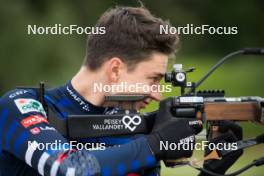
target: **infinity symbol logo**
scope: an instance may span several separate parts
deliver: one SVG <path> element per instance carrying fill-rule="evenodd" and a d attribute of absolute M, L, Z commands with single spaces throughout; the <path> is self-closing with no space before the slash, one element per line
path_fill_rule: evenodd
<path fill-rule="evenodd" d="M 131 117 L 127 115 L 125 115 L 122 119 L 122 121 L 125 126 L 126 129 L 127 127 L 130 131 L 134 131 L 136 128 L 141 122 L 141 117 L 137 115 L 136 115 L 132 117 Z"/>

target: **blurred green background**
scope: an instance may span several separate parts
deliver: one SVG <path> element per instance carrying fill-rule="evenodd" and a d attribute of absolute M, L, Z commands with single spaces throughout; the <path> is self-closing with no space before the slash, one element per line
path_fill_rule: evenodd
<path fill-rule="evenodd" d="M 5 0 L 0 0 L 0 95 L 9 90 L 21 85 L 26 86 L 32 86 L 37 85 L 40 80 L 44 80 L 50 88 L 56 86 L 63 84 L 71 78 L 78 70 L 82 62 L 85 55 L 86 35 L 27 35 L 27 24 L 46 26 L 52 26 L 56 24 L 68 25 L 73 24 L 80 26 L 93 26 L 102 13 L 107 9 L 116 5 L 140 6 L 138 2 L 133 0 L 119 0 L 53 1 L 41 1 L 27 0 L 23 1 L 15 0 L 11 1 Z M 263 47 L 264 43 L 264 25 L 263 21 L 264 13 L 263 9 L 264 5 L 264 1 L 259 0 L 245 1 L 211 1 L 207 0 L 201 1 L 189 0 L 185 1 L 165 0 L 142 0 L 146 7 L 155 15 L 165 19 L 169 19 L 173 26 L 184 26 L 188 24 L 200 25 L 207 24 L 213 26 L 238 26 L 238 35 L 180 35 L 181 43 L 181 48 L 176 58 L 170 60 L 169 70 L 171 70 L 173 62 L 183 63 L 185 68 L 193 66 L 198 69 L 189 75 L 189 80 L 196 81 L 221 57 L 228 53 L 244 47 Z M 238 56 L 225 64 L 208 79 L 200 88 L 203 89 L 226 89 L 226 96 L 247 96 L 251 95 L 264 97 L 264 80 L 263 75 L 264 57 L 242 56 Z M 237 169 L 242 166 L 263 154 L 263 145 L 245 151 L 244 155 L 236 164 L 232 169 Z M 245 137 L 251 137 L 263 132 L 263 127 L 259 125 L 251 123 L 242 123 L 245 133 Z M 167 169 L 163 168 L 162 175 L 196 175 L 194 170 L 187 167 L 176 169 Z M 241 175 L 263 175 L 264 167 L 259 167 L 246 172 Z M 149 111 L 157 108 L 157 103 L 153 103 L 144 111 Z M 179 95 L 179 90 L 175 90 L 173 93 L 164 95 L 164 97 L 172 95 Z M 202 152 L 196 152 L 195 156 L 200 157 Z"/>

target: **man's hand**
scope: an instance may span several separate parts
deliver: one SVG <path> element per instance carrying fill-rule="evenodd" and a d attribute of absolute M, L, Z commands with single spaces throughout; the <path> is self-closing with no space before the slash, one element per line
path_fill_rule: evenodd
<path fill-rule="evenodd" d="M 219 132 L 221 132 L 221 135 L 215 138 L 211 139 L 209 139 L 209 143 L 215 143 L 213 144 L 224 143 L 230 143 L 235 142 L 239 140 L 242 140 L 242 129 L 239 125 L 234 122 L 230 121 L 221 121 L 220 125 L 219 126 Z M 225 173 L 238 159 L 243 153 L 242 149 L 231 153 L 225 156 L 223 156 L 221 160 L 209 160 L 205 161 L 203 167 L 208 170 L 219 174 L 225 174 Z M 201 176 L 209 176 L 211 175 L 206 173 L 202 172 L 198 175 Z M 211 152 L 208 148 L 206 151 L 205 149 L 205 156 Z"/>
<path fill-rule="evenodd" d="M 157 114 L 154 126 L 151 134 L 146 137 L 148 141 L 151 149 L 157 159 L 159 160 L 176 159 L 184 157 L 188 157 L 192 156 L 192 149 L 191 145 L 194 145 L 195 141 L 194 135 L 200 132 L 202 128 L 201 122 L 196 120 L 180 119 L 173 117 L 170 111 L 171 109 L 171 103 L 172 99 L 168 98 L 160 102 L 160 108 Z M 165 144 L 167 143 L 169 144 L 174 143 L 177 145 L 181 144 L 181 147 L 174 150 L 167 150 L 161 147 L 161 143 Z M 188 143 L 185 145 L 189 145 L 189 149 L 185 151 L 182 147 L 182 143 Z"/>

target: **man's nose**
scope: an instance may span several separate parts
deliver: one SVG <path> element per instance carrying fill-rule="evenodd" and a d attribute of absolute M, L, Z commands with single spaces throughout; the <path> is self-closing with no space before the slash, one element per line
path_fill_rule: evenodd
<path fill-rule="evenodd" d="M 160 101 L 162 96 L 161 92 L 151 92 L 150 97 L 151 98 L 156 101 Z"/>

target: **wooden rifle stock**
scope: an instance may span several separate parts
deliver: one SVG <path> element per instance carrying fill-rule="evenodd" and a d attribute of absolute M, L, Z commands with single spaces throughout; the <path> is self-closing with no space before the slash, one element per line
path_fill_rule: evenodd
<path fill-rule="evenodd" d="M 264 123 L 264 121 L 262 113 L 262 109 L 261 105 L 257 102 L 251 101 L 253 102 L 248 101 L 250 102 L 204 102 L 204 111 L 206 120 L 226 120 L 247 121 L 254 121 L 262 123 Z M 202 113 L 198 112 L 197 117 L 198 119 L 202 119 Z"/>

